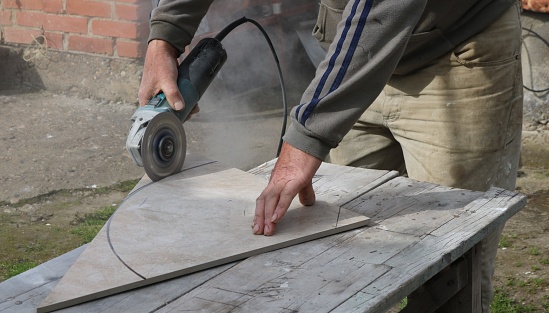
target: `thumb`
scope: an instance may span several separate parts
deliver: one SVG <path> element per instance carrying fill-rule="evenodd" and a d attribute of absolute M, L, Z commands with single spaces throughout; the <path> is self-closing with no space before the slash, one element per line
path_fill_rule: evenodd
<path fill-rule="evenodd" d="M 315 203 L 316 197 L 313 187 L 312 182 L 307 184 L 304 188 L 300 190 L 299 195 L 299 199 L 301 204 L 307 206 L 313 205 Z"/>
<path fill-rule="evenodd" d="M 166 97 L 168 102 L 173 109 L 177 111 L 180 111 L 184 109 L 185 105 L 185 103 L 183 98 L 179 90 L 175 84 L 171 84 L 168 86 L 163 87 L 163 91 Z"/>

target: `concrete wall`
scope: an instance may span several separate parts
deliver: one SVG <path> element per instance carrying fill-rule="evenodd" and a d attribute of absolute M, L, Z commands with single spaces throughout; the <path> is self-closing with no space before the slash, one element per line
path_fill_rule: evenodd
<path fill-rule="evenodd" d="M 142 60 L 145 54 L 148 34 L 148 18 L 151 8 L 151 0 L 1 0 L 0 9 L 0 89 L 42 88 L 55 92 L 109 100 L 135 102 L 142 69 Z"/>
<path fill-rule="evenodd" d="M 524 85 L 530 89 L 541 90 L 549 88 L 549 13 L 539 13 L 528 11 L 524 11 L 522 17 L 523 37 L 522 61 Z M 532 92 L 524 89 L 524 116 L 526 129 L 534 130 L 537 128 L 549 129 L 548 121 L 549 119 L 549 90 L 542 92 Z"/>

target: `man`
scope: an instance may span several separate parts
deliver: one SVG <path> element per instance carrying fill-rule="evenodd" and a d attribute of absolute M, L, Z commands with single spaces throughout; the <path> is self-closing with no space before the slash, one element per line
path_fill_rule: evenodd
<path fill-rule="evenodd" d="M 397 170 L 413 179 L 473 190 L 486 190 L 492 186 L 514 190 L 519 156 L 522 113 L 522 82 L 520 62 L 521 34 L 519 5 L 513 0 L 472 0 L 450 1 L 422 0 L 386 1 L 376 0 L 322 0 L 318 19 L 313 34 L 327 50 L 326 59 L 319 64 L 316 75 L 303 95 L 301 103 L 291 111 L 292 122 L 284 138 L 283 148 L 271 175 L 268 185 L 257 199 L 253 230 L 254 234 L 272 235 L 296 194 L 304 205 L 314 204 L 315 196 L 311 181 L 322 160 L 329 158 L 333 163 L 378 169 Z M 198 0 L 161 1 L 151 16 L 151 34 L 139 96 L 140 104 L 144 105 L 156 93 L 162 90 L 175 110 L 185 105 L 175 83 L 177 74 L 177 57 L 190 42 L 197 27 L 212 1 Z M 502 229 L 498 229 L 483 241 L 482 260 L 482 311 L 487 313 L 493 296 L 492 279 L 495 255 Z"/>

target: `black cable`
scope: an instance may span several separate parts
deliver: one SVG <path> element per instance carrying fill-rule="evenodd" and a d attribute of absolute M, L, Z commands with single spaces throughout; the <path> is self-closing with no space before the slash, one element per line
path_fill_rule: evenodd
<path fill-rule="evenodd" d="M 532 89 L 524 85 L 523 84 L 523 88 L 529 91 L 536 93 L 540 93 L 549 91 L 549 87 L 544 89 L 536 90 L 538 89 Z"/>
<path fill-rule="evenodd" d="M 285 133 L 287 122 L 287 103 L 285 86 L 281 68 L 279 60 L 271 40 L 270 38 L 262 26 L 255 20 L 244 17 L 242 17 L 227 26 L 217 34 L 214 38 L 220 41 L 224 39 L 230 32 L 240 25 L 249 22 L 253 24 L 261 31 L 265 38 L 269 46 L 274 58 L 277 67 L 281 89 L 283 101 L 283 123 L 276 156 L 278 157 L 280 153 L 282 147 L 283 139 L 282 139 Z"/>
<path fill-rule="evenodd" d="M 543 42 L 547 46 L 549 47 L 549 42 L 538 33 L 530 29 L 526 28 L 523 27 L 522 29 L 532 34 Z M 531 92 L 538 93 L 546 92 L 549 91 L 549 87 L 547 88 L 541 89 L 537 90 L 539 89 L 530 88 L 524 85 L 523 84 L 523 88 Z"/>
<path fill-rule="evenodd" d="M 218 41 L 222 41 L 226 36 L 238 26 L 244 23 L 248 22 L 248 19 L 245 17 L 243 17 L 235 21 L 228 25 L 217 34 L 214 38 L 218 40 Z"/>
<path fill-rule="evenodd" d="M 549 41 L 548 41 L 544 38 L 538 33 L 530 29 L 526 28 L 523 27 L 522 29 L 527 31 L 532 34 L 543 42 L 549 47 Z"/>

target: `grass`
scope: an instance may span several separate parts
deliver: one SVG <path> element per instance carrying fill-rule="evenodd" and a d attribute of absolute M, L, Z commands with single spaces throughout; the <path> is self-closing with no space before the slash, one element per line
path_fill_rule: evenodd
<path fill-rule="evenodd" d="M 18 260 L 14 262 L 6 262 L 0 263 L 0 271 L 4 272 L 7 277 L 9 278 L 20 274 L 39 265 L 39 263 L 31 260 L 26 259 L 24 260 Z"/>
<path fill-rule="evenodd" d="M 106 187 L 65 190 L 60 190 L 28 199 L 22 199 L 17 203 L 13 204 L 0 202 L 0 208 L 10 208 L 8 212 L 0 212 L 0 282 L 17 275 L 91 241 L 116 209 L 115 205 L 108 206 L 93 210 L 89 214 L 76 213 L 83 204 L 83 199 L 90 199 L 114 192 L 126 194 L 134 188 L 138 180 L 131 180 Z M 40 208 L 40 214 L 34 215 L 18 208 L 30 207 L 35 206 Z M 33 221 L 32 216 L 37 216 Z"/>
<path fill-rule="evenodd" d="M 528 251 L 529 254 L 533 256 L 537 256 L 541 253 L 540 252 L 538 247 L 530 247 Z"/>
<path fill-rule="evenodd" d="M 92 241 L 100 230 L 116 209 L 116 206 L 111 205 L 102 208 L 95 212 L 86 214 L 81 218 L 77 216 L 76 220 L 78 225 L 77 227 L 71 230 L 71 233 L 80 237 L 83 245 Z"/>
<path fill-rule="evenodd" d="M 49 232 L 43 231 L 44 238 L 28 238 L 24 244 L 12 244 L 15 242 L 20 241 L 20 237 L 14 234 L 3 237 L 6 244 L 12 248 L 9 254 L 12 257 L 4 257 L 0 264 L 0 281 L 6 279 L 10 278 L 26 271 L 52 258 L 84 244 L 89 243 L 96 235 L 116 209 L 116 206 L 111 205 L 100 209 L 92 213 L 85 214 L 82 218 L 76 215 L 75 222 L 76 226 L 69 226 L 65 229 L 59 228 L 50 229 Z M 43 227 L 43 225 L 33 225 L 32 228 Z"/>
<path fill-rule="evenodd" d="M 518 301 L 512 298 L 507 291 L 505 291 L 502 289 L 497 289 L 495 292 L 494 298 L 490 307 L 492 313 L 530 313 L 539 312 L 539 310 L 534 306 L 530 304 L 525 304 L 524 301 Z M 542 312 L 549 312 L 549 298 L 543 302 L 542 307 L 544 311 Z M 405 308 L 407 304 L 407 297 L 400 302 L 398 306 L 398 310 L 401 310 Z M 538 281 L 532 282 L 539 287 L 543 283 L 543 279 Z"/>
<path fill-rule="evenodd" d="M 500 289 L 495 292 L 494 300 L 491 305 L 491 313 L 530 313 L 537 312 L 537 309 L 533 306 L 528 304 L 524 304 L 510 297 L 508 293 Z"/>
<path fill-rule="evenodd" d="M 506 235 L 502 235 L 500 239 L 499 246 L 501 248 L 506 248 L 510 247 L 511 244 L 508 236 Z"/>

